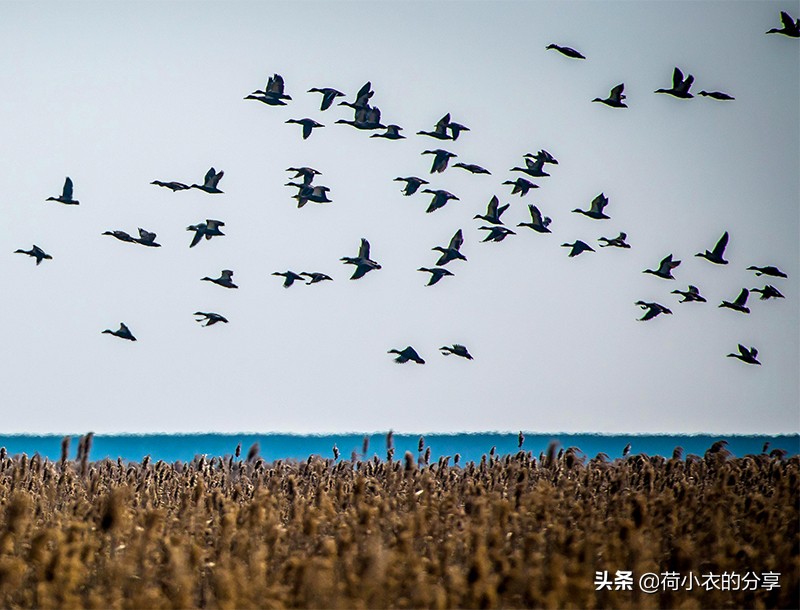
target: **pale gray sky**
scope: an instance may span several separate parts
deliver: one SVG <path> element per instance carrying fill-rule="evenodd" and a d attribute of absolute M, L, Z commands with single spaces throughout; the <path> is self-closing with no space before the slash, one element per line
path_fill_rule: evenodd
<path fill-rule="evenodd" d="M 0 301 L 4 432 L 291 431 L 295 432 L 535 430 L 539 431 L 776 433 L 800 430 L 800 309 L 798 305 L 800 168 L 800 41 L 764 32 L 780 25 L 779 10 L 800 14 L 799 2 L 384 2 L 41 3 L 2 3 L 0 73 L 0 136 L 4 186 L 1 197 L 0 263 L 6 288 Z M 384 122 L 403 125 L 406 141 L 385 141 L 334 122 L 353 113 L 339 106 L 322 113 L 312 87 L 336 87 L 351 99 L 368 79 Z M 559 159 L 535 191 L 521 199 L 500 183 L 520 175 L 507 170 L 543 147 Z M 285 167 L 315 166 L 334 203 L 295 208 Z M 445 245 L 457 228 L 464 230 L 467 261 L 447 266 L 455 275 L 430 288 L 417 268 L 435 264 L 434 245 Z M 479 220 L 492 194 L 512 205 L 503 218 L 518 234 L 500 243 L 480 243 Z M 696 76 L 692 91 L 721 90 L 737 97 L 732 103 L 654 95 L 653 90 L 670 85 L 674 66 Z M 402 196 L 393 177 L 417 175 L 461 198 L 427 215 L 428 195 Z M 492 176 L 474 176 L 454 167 L 432 177 L 424 150 L 442 147 L 491 170 Z M 149 185 L 153 179 L 200 182 L 210 166 L 223 171 L 222 195 L 170 191 Z M 602 249 L 570 260 L 562 243 L 614 235 L 626 230 L 632 250 Z M 339 257 L 356 255 L 360 238 L 367 237 L 382 268 L 355 282 Z M 749 317 L 716 305 L 763 283 L 773 283 L 787 298 L 763 302 L 751 296 Z M 293 102 L 275 108 L 241 98 L 281 73 Z M 472 129 L 455 143 L 413 135 L 447 113 Z M 285 290 L 271 271 L 325 271 L 335 281 Z M 210 218 L 224 220 L 226 235 L 190 248 L 186 226 Z M 122 243 L 100 233 L 141 227 L 157 232 L 160 249 Z M 551 236 L 512 226 L 527 219 L 528 202 L 553 218 Z M 724 268 L 692 256 L 714 244 L 726 229 L 731 235 Z M 673 282 L 640 273 L 670 253 L 682 261 Z M 611 220 L 594 221 L 575 213 L 604 191 Z M 396 366 L 385 351 L 411 344 L 428 364 Z M 639 323 L 638 299 L 666 304 L 674 314 Z M 761 368 L 724 357 L 739 343 L 758 347 Z M 627 110 L 590 103 L 624 81 Z M 66 175 L 73 179 L 79 207 L 44 201 L 59 193 Z M 681 304 L 670 291 L 697 284 L 708 304 Z M 789 274 L 788 280 L 755 278 L 746 266 L 775 264 Z M 326 124 L 305 141 L 286 119 L 304 117 Z M 12 252 L 36 243 L 55 257 L 36 268 L 33 260 Z M 231 322 L 203 329 L 192 318 L 196 310 L 220 312 Z M 441 357 L 437 347 L 466 343 L 476 360 Z M 100 333 L 122 320 L 138 338 L 135 344 Z M 545 48 L 551 41 L 580 49 L 588 60 L 571 60 Z M 199 280 L 233 269 L 236 292 Z"/>

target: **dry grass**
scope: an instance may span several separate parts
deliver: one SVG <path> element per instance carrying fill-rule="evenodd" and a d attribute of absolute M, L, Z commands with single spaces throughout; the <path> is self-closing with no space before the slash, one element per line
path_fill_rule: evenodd
<path fill-rule="evenodd" d="M 604 607 L 625 608 L 796 607 L 800 604 L 799 459 L 762 455 L 733 459 L 719 446 L 702 458 L 670 459 L 635 456 L 609 463 L 599 458 L 587 462 L 571 451 L 534 457 L 526 452 L 456 468 L 443 460 L 428 466 L 408 454 L 398 461 L 340 461 L 312 458 L 302 463 L 266 463 L 254 455 L 247 461 L 199 458 L 190 463 L 88 461 L 90 439 L 81 446 L 81 460 L 51 463 L 38 458 L 0 456 L 0 608 L 268 608 L 301 607 L 340 608 Z M 594 591 L 597 570 L 645 572 L 781 572 L 780 589 L 731 592 L 699 589 L 647 595 L 638 591 Z"/>

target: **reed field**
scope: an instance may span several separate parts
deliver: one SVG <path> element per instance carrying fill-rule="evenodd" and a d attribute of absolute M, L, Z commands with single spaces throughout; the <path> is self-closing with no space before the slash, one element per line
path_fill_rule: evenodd
<path fill-rule="evenodd" d="M 302 462 L 263 462 L 254 446 L 246 457 L 197 458 L 189 463 L 89 461 L 91 435 L 80 439 L 77 460 L 68 460 L 68 440 L 58 462 L 0 453 L 0 608 L 760 608 L 800 607 L 800 459 L 777 452 L 733 458 L 719 442 L 701 456 L 675 454 L 671 459 L 634 455 L 612 461 L 601 455 L 589 460 L 575 449 L 497 456 L 489 452 L 479 463 L 455 463 L 455 457 L 428 464 L 422 452 L 395 457 L 390 447 L 385 459 L 329 459 L 313 456 Z M 674 574 L 690 580 L 649 593 L 640 588 L 638 578 L 645 573 Z M 619 571 L 632 573 L 633 587 L 625 587 Z M 718 586 L 708 586 L 708 574 L 721 576 Z"/>

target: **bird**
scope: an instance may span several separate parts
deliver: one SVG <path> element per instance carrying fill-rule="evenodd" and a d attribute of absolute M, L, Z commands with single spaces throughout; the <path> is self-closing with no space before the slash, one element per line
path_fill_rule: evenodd
<path fill-rule="evenodd" d="M 461 168 L 473 174 L 482 174 L 491 175 L 491 172 L 481 166 L 474 164 L 467 164 L 459 162 L 460 163 L 455 163 L 453 167 Z"/>
<path fill-rule="evenodd" d="M 314 186 L 305 184 L 298 184 L 290 182 L 284 186 L 293 186 L 298 188 L 298 193 L 292 197 L 298 199 L 298 208 L 302 208 L 309 200 L 315 203 L 331 203 L 332 201 L 327 196 L 327 192 L 330 191 L 329 187 L 318 185 Z"/>
<path fill-rule="evenodd" d="M 347 124 L 361 130 L 372 130 L 387 127 L 380 122 L 381 116 L 380 108 L 374 107 L 366 106 L 356 110 L 354 120 L 341 119 L 336 121 L 337 124 Z"/>
<path fill-rule="evenodd" d="M 289 119 L 284 122 L 290 124 L 298 124 L 302 126 L 302 138 L 307 139 L 311 135 L 313 128 L 319 128 L 324 127 L 324 125 L 312 119 L 308 118 L 304 118 L 300 119 Z"/>
<path fill-rule="evenodd" d="M 608 198 L 602 192 L 592 200 L 590 208 L 588 211 L 577 209 L 572 210 L 572 212 L 579 213 L 596 220 L 611 218 L 603 212 L 603 211 L 609 202 Z"/>
<path fill-rule="evenodd" d="M 284 106 L 288 104 L 281 99 L 273 96 L 261 95 L 253 93 L 243 98 L 246 100 L 255 100 L 271 106 Z"/>
<path fill-rule="evenodd" d="M 333 281 L 331 277 L 323 273 L 317 272 L 301 272 L 300 275 L 303 276 L 308 276 L 309 280 L 306 284 L 308 285 L 321 282 L 327 280 Z"/>
<path fill-rule="evenodd" d="M 80 201 L 73 199 L 73 182 L 70 177 L 66 177 L 62 190 L 62 194 L 57 197 L 48 197 L 45 201 L 55 201 L 69 205 L 78 205 Z"/>
<path fill-rule="evenodd" d="M 628 106 L 623 101 L 627 97 L 623 94 L 624 88 L 624 83 L 617 85 L 610 90 L 609 97 L 604 99 L 598 98 L 593 99 L 592 102 L 599 102 L 611 107 L 618 108 L 627 108 Z"/>
<path fill-rule="evenodd" d="M 455 355 L 469 360 L 473 360 L 473 357 L 465 346 L 460 344 L 454 344 L 451 346 L 443 346 L 439 348 L 444 356 Z"/>
<path fill-rule="evenodd" d="M 751 310 L 746 305 L 749 294 L 749 289 L 743 288 L 737 297 L 733 302 L 725 301 L 723 300 L 719 307 L 729 308 L 742 313 L 749 314 Z"/>
<path fill-rule="evenodd" d="M 502 241 L 509 235 L 516 235 L 516 233 L 504 226 L 490 226 L 492 227 L 483 226 L 478 229 L 489 231 L 485 239 L 481 240 L 481 242 L 493 241 L 498 242 Z"/>
<path fill-rule="evenodd" d="M 650 302 L 638 301 L 634 304 L 638 305 L 642 309 L 647 309 L 647 310 L 643 317 L 638 320 L 640 321 L 647 321 L 652 319 L 661 314 L 672 314 L 671 310 L 655 302 Z"/>
<path fill-rule="evenodd" d="M 392 181 L 397 181 L 406 182 L 406 186 L 402 190 L 404 196 L 409 196 L 417 192 L 420 186 L 423 185 L 429 184 L 429 182 L 417 177 L 411 176 L 409 177 L 397 177 Z"/>
<path fill-rule="evenodd" d="M 124 231 L 118 230 L 114 230 L 112 231 L 106 231 L 101 234 L 104 235 L 108 235 L 114 237 L 119 240 L 125 242 L 133 242 L 136 240 L 131 235 Z"/>
<path fill-rule="evenodd" d="M 518 449 L 521 449 L 525 439 L 525 437 L 522 431 L 520 429 L 518 436 Z"/>
<path fill-rule="evenodd" d="M 499 206 L 499 199 L 495 196 L 493 196 L 487 206 L 487 211 L 485 215 L 475 215 L 472 219 L 481 219 L 493 224 L 499 225 L 504 224 L 500 218 L 503 213 L 509 208 L 510 204 L 506 204 L 502 206 Z"/>
<path fill-rule="evenodd" d="M 462 124 L 457 123 L 451 121 L 448 126 L 449 131 L 450 129 L 453 141 L 457 140 L 459 136 L 462 131 L 470 131 L 470 128 Z"/>
<path fill-rule="evenodd" d="M 186 228 L 187 231 L 194 231 L 195 233 L 189 247 L 193 247 L 199 243 L 204 235 L 207 240 L 208 240 L 215 236 L 226 235 L 220 231 L 219 227 L 225 225 L 225 223 L 217 220 L 207 219 L 204 223 L 200 223 L 196 225 L 191 225 Z"/>
<path fill-rule="evenodd" d="M 749 291 L 752 292 L 757 292 L 761 294 L 760 300 L 768 300 L 772 298 L 786 298 L 776 288 L 771 285 L 765 285 L 763 289 L 754 288 Z"/>
<path fill-rule="evenodd" d="M 457 155 L 448 151 L 441 149 L 437 149 L 433 150 L 426 150 L 420 154 L 430 154 L 435 155 L 431 168 L 430 173 L 442 173 L 447 167 L 450 158 L 458 157 Z"/>
<path fill-rule="evenodd" d="M 794 20 L 792 18 L 789 14 L 781 10 L 780 15 L 782 23 L 782 28 L 773 28 L 767 31 L 766 34 L 777 33 L 796 38 L 800 37 L 800 19 Z"/>
<path fill-rule="evenodd" d="M 285 272 L 274 272 L 270 275 L 277 276 L 281 276 L 285 278 L 283 284 L 283 288 L 288 288 L 292 286 L 295 281 L 303 281 L 303 277 L 292 271 L 288 270 Z"/>
<path fill-rule="evenodd" d="M 303 177 L 303 184 L 308 185 L 313 181 L 314 176 L 319 175 L 323 175 L 318 170 L 308 167 L 290 167 L 285 170 L 295 172 L 295 175 L 291 177 L 294 178 Z"/>
<path fill-rule="evenodd" d="M 339 260 L 347 264 L 354 264 L 356 268 L 350 279 L 356 280 L 362 277 L 371 270 L 381 269 L 381 265 L 370 259 L 370 245 L 367 239 L 362 238 L 357 257 L 343 257 Z"/>
<path fill-rule="evenodd" d="M 276 73 L 271 78 L 270 76 L 264 90 L 257 90 L 251 93 L 252 96 L 260 95 L 266 98 L 277 101 L 286 100 L 291 100 L 292 98 L 284 93 L 285 84 L 282 76 Z"/>
<path fill-rule="evenodd" d="M 434 195 L 425 213 L 430 213 L 444 206 L 450 200 L 460 200 L 458 197 L 444 190 L 438 190 L 424 189 L 420 192 Z"/>
<path fill-rule="evenodd" d="M 125 324 L 121 322 L 118 330 L 114 331 L 107 329 L 101 332 L 101 334 L 110 334 L 117 337 L 128 340 L 133 341 L 137 340 L 133 335 L 129 329 Z"/>
<path fill-rule="evenodd" d="M 209 326 L 215 324 L 219 322 L 228 323 L 228 320 L 220 314 L 212 312 L 199 312 L 199 311 L 192 314 L 198 317 L 196 321 L 200 323 L 203 326 Z M 202 323 L 205 321 L 205 324 Z"/>
<path fill-rule="evenodd" d="M 405 137 L 399 133 L 403 128 L 395 124 L 391 124 L 386 126 L 386 132 L 382 134 L 372 134 L 369 138 L 383 138 L 393 140 L 405 139 Z"/>
<path fill-rule="evenodd" d="M 524 178 L 520 177 L 513 181 L 506 181 L 501 184 L 508 185 L 512 185 L 513 187 L 511 195 L 519 193 L 520 197 L 524 196 L 528 193 L 530 189 L 535 188 L 539 188 L 538 185 L 532 183 Z"/>
<path fill-rule="evenodd" d="M 704 97 L 710 97 L 717 100 L 724 101 L 730 101 L 736 99 L 732 96 L 723 92 L 713 91 L 709 92 L 702 90 L 697 94 Z"/>
<path fill-rule="evenodd" d="M 460 248 L 463 243 L 463 237 L 462 230 L 458 229 L 451 239 L 447 247 L 437 246 L 431 249 L 442 253 L 436 264 L 438 266 L 442 266 L 453 260 L 458 259 L 466 261 L 468 259 L 460 252 Z"/>
<path fill-rule="evenodd" d="M 397 354 L 397 358 L 394 358 L 394 362 L 402 364 L 411 361 L 420 364 L 425 364 L 425 362 L 419 355 L 413 347 L 408 346 L 402 350 L 392 349 L 386 353 L 393 354 Z"/>
<path fill-rule="evenodd" d="M 573 257 L 577 256 L 586 251 L 596 252 L 596 251 L 587 244 L 581 240 L 577 240 L 573 243 L 565 243 L 560 246 L 565 247 L 570 247 L 571 250 L 568 256 Z"/>
<path fill-rule="evenodd" d="M 35 258 L 37 267 L 43 260 L 51 260 L 53 257 L 45 252 L 39 247 L 34 244 L 31 250 L 26 250 L 18 249 L 13 253 L 23 253 Z"/>
<path fill-rule="evenodd" d="M 320 109 L 322 111 L 326 111 L 337 97 L 343 97 L 344 93 L 332 88 L 315 88 L 308 89 L 308 93 L 321 93 L 323 97 L 321 102 Z"/>
<path fill-rule="evenodd" d="M 156 185 L 162 187 L 168 188 L 174 192 L 181 190 L 187 190 L 191 188 L 190 186 L 183 183 L 174 181 L 166 182 L 155 180 L 149 184 Z"/>
<path fill-rule="evenodd" d="M 536 158 L 536 160 L 532 160 L 528 157 L 524 158 L 526 164 L 526 168 L 514 167 L 509 171 L 516 171 L 525 173 L 533 177 L 547 177 L 551 175 L 543 171 L 543 167 L 545 162 L 544 158 L 540 157 Z"/>
<path fill-rule="evenodd" d="M 200 280 L 209 281 L 223 287 L 231 289 L 237 289 L 238 287 L 232 280 L 233 270 L 223 269 L 219 278 L 204 277 Z"/>
<path fill-rule="evenodd" d="M 550 233 L 551 231 L 548 227 L 552 220 L 548 217 L 543 217 L 537 206 L 529 203 L 528 208 L 531 218 L 531 222 L 523 222 L 516 225 L 519 227 L 528 227 L 537 232 L 542 233 Z"/>
<path fill-rule="evenodd" d="M 161 247 L 161 244 L 156 243 L 155 240 L 157 234 L 153 232 L 150 232 L 142 228 L 138 228 L 139 238 L 133 238 L 133 241 L 141 245 L 151 247 Z"/>
<path fill-rule="evenodd" d="M 629 455 L 631 450 L 631 443 L 628 443 L 624 448 L 622 453 L 623 457 L 625 457 Z"/>
<path fill-rule="evenodd" d="M 430 268 L 422 267 L 417 269 L 419 271 L 431 273 L 431 277 L 426 285 L 429 286 L 433 285 L 440 281 L 444 276 L 453 276 L 454 274 L 448 270 L 442 267 L 438 267 Z"/>
<path fill-rule="evenodd" d="M 673 290 L 670 294 L 677 294 L 683 297 L 679 302 L 681 303 L 688 302 L 706 302 L 706 300 L 700 293 L 698 288 L 693 285 L 689 285 L 687 291 Z"/>
<path fill-rule="evenodd" d="M 447 133 L 450 123 L 451 114 L 447 112 L 436 124 L 433 131 L 418 131 L 416 135 L 424 135 L 442 140 L 454 140 L 453 136 Z"/>
<path fill-rule="evenodd" d="M 189 188 L 195 188 L 211 194 L 219 194 L 224 193 L 217 186 L 220 180 L 224 176 L 224 171 L 216 172 L 212 166 L 206 174 L 202 185 L 194 184 Z"/>
<path fill-rule="evenodd" d="M 738 344 L 739 354 L 731 353 L 726 356 L 736 358 L 748 364 L 761 365 L 761 363 L 757 360 L 758 350 L 754 347 L 747 348 L 741 344 Z"/>
<path fill-rule="evenodd" d="M 360 88 L 356 95 L 354 102 L 340 102 L 339 105 L 348 106 L 356 110 L 368 107 L 368 101 L 374 94 L 371 88 L 371 83 L 369 80 Z"/>
<path fill-rule="evenodd" d="M 555 44 L 550 44 L 546 47 L 546 50 L 555 50 L 569 58 L 578 59 L 586 59 L 584 55 L 572 48 Z"/>
<path fill-rule="evenodd" d="M 681 264 L 681 261 L 673 261 L 673 256 L 671 253 L 661 261 L 657 270 L 647 269 L 642 272 L 652 274 L 664 279 L 675 279 L 671 272 L 675 268 Z"/>
<path fill-rule="evenodd" d="M 671 95 L 680 98 L 688 99 L 693 97 L 689 90 L 694 80 L 694 78 L 691 74 L 684 78 L 682 71 L 676 66 L 673 72 L 673 86 L 668 89 L 657 89 L 654 93 L 662 93 Z"/>
<path fill-rule="evenodd" d="M 751 266 L 746 269 L 755 272 L 756 276 L 766 275 L 776 277 L 786 278 L 789 276 L 783 272 L 775 266 L 769 266 L 761 267 L 755 266 Z"/>
<path fill-rule="evenodd" d="M 620 232 L 618 236 L 610 239 L 605 237 L 600 237 L 597 241 L 603 241 L 606 243 L 601 243 L 599 247 L 608 247 L 631 248 L 631 246 L 626 243 L 627 234 L 624 232 Z"/>
<path fill-rule="evenodd" d="M 729 239 L 729 234 L 726 230 L 716 244 L 712 252 L 707 250 L 703 253 L 697 253 L 695 256 L 704 258 L 715 264 L 726 265 L 730 261 L 724 260 L 723 255 Z"/>
<path fill-rule="evenodd" d="M 537 161 L 541 160 L 545 163 L 549 163 L 551 164 L 558 165 L 558 161 L 552 154 L 545 150 L 541 149 L 535 154 L 530 153 L 526 153 L 523 157 L 528 158 L 532 158 Z"/>

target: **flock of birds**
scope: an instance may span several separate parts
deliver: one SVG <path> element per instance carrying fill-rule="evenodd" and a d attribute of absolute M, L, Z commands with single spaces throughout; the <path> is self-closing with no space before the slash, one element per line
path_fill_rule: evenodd
<path fill-rule="evenodd" d="M 400 125 L 381 123 L 381 110 L 370 102 L 375 92 L 368 81 L 357 93 L 353 101 L 340 101 L 337 105 L 351 108 L 354 113 L 353 120 L 339 119 L 334 122 L 365 131 L 386 130 L 369 137 L 393 140 L 405 139 Z M 530 180 L 551 176 L 545 170 L 547 165 L 558 165 L 558 160 L 544 149 L 523 156 L 524 166 L 513 167 L 509 171 L 525 175 L 501 183 L 512 187 L 511 194 L 523 197 L 539 186 Z M 323 204 L 331 203 L 329 187 L 313 183 L 322 172 L 310 167 L 288 167 L 293 174 L 286 186 L 296 189 L 297 208 L 301 208 L 309 202 Z M 444 266 L 456 260 L 467 260 L 460 250 L 464 240 L 462 229 L 458 229 L 447 245 L 431 248 L 441 254 L 434 266 L 417 269 L 430 275 L 427 286 L 435 285 L 453 273 Z M 486 232 L 483 242 L 500 242 L 516 232 L 505 225 L 502 216 L 510 204 L 501 205 L 498 196 L 493 196 L 487 206 L 486 213 L 475 215 L 474 219 L 486 222 L 478 229 Z M 419 192 L 432 196 L 425 213 L 432 213 L 459 197 L 443 189 L 419 188 L 431 183 L 417 176 L 406 176 L 393 179 L 403 183 L 402 195 L 412 196 Z M 285 91 L 284 78 L 274 73 L 263 90 L 254 91 L 243 99 L 257 101 L 268 106 L 285 106 L 292 99 Z M 225 173 L 211 167 L 200 184 L 155 180 L 151 184 L 176 192 L 197 189 L 210 194 L 222 194 L 219 184 Z M 362 279 L 369 272 L 381 269 L 381 265 L 370 257 L 370 242 L 362 237 L 357 255 L 341 257 L 341 263 L 355 266 L 350 280 Z M 416 134 L 445 142 L 454 142 L 471 128 L 454 121 L 447 112 L 430 131 L 420 130 Z M 719 307 L 746 314 L 750 313 L 747 303 L 750 292 L 760 293 L 761 301 L 785 297 L 775 286 L 767 284 L 761 288 L 742 288 L 735 300 L 722 302 Z M 225 223 L 214 218 L 185 228 L 193 235 L 188 247 L 195 247 L 202 241 L 225 235 L 221 230 Z M 690 100 L 694 77 L 675 67 L 670 88 L 660 88 L 654 92 Z M 287 270 L 271 273 L 284 278 L 283 287 L 288 288 L 299 282 L 309 285 L 333 279 L 325 273 Z M 156 233 L 139 228 L 137 238 L 122 230 L 112 230 L 101 233 L 121 241 L 149 247 L 160 247 Z M 522 222 L 516 225 L 542 234 L 551 233 L 551 219 L 543 215 L 536 205 L 528 204 L 530 222 Z M 595 221 L 610 219 L 606 211 L 609 198 L 600 192 L 590 203 L 588 209 L 571 210 Z M 458 154 L 436 147 L 420 154 L 433 156 L 430 174 L 442 174 Z M 717 265 L 729 264 L 723 257 L 730 237 L 726 230 L 713 248 L 695 255 Z M 672 273 L 682 262 L 669 253 L 655 268 L 642 271 L 665 280 L 676 280 Z M 800 39 L 800 19 L 794 20 L 785 12 L 781 12 L 782 27 L 770 29 L 767 34 L 777 33 Z M 609 97 L 590 100 L 614 108 L 626 108 L 623 82 L 610 89 Z M 345 94 L 335 89 L 313 87 L 307 92 L 321 94 L 320 112 L 330 109 L 338 98 L 345 98 Z M 640 300 L 634 304 L 646 311 L 639 321 L 649 321 L 662 314 L 673 314 L 664 304 Z M 414 362 L 422 365 L 426 362 L 412 346 L 389 350 L 397 363 Z M 73 181 L 67 176 L 60 195 L 46 199 L 66 205 L 78 205 L 79 201 L 74 198 Z M 315 129 L 324 128 L 323 124 L 311 118 L 289 118 L 286 123 L 302 126 L 302 139 L 308 139 Z M 757 348 L 738 344 L 738 353 L 727 354 L 748 364 L 759 365 Z M 205 277 L 200 279 L 228 289 L 236 289 L 232 270 L 224 269 L 217 278 Z M 686 290 L 673 290 L 671 294 L 680 295 L 682 303 L 706 301 L 696 286 L 690 284 Z M 614 237 L 599 237 L 599 247 L 630 248 L 625 231 Z M 194 314 L 201 325 L 209 326 L 229 321 L 219 313 L 198 311 Z M 596 251 L 587 243 L 579 239 L 561 246 L 569 249 L 569 258 Z M 443 356 L 455 355 L 468 360 L 474 359 L 465 345 L 455 344 L 439 348 Z M 36 244 L 29 250 L 18 249 L 14 252 L 32 256 L 37 264 L 54 258 Z M 776 266 L 748 266 L 758 276 L 787 278 Z M 551 44 L 546 47 L 571 59 L 582 60 L 586 57 L 574 48 Z M 135 342 L 136 338 L 123 321 L 117 330 L 107 329 L 101 332 Z M 480 165 L 458 162 L 451 166 L 473 174 L 492 174 Z M 702 90 L 698 95 L 726 102 L 736 99 L 726 92 Z"/>

